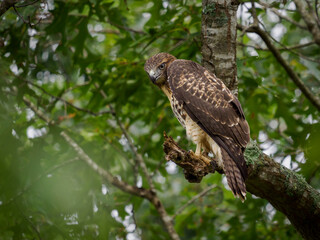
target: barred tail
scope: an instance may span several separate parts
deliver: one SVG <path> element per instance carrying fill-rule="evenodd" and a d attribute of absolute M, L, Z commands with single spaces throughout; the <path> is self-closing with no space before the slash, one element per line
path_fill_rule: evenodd
<path fill-rule="evenodd" d="M 221 148 L 222 158 L 223 159 L 224 171 L 226 175 L 228 184 L 234 195 L 234 196 L 239 198 L 243 203 L 246 198 L 246 189 L 245 180 L 236 164 L 233 160 L 225 150 Z"/>

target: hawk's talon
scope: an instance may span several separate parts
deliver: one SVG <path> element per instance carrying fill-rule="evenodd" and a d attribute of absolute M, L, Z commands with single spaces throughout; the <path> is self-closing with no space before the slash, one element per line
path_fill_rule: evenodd
<path fill-rule="evenodd" d="M 210 165 L 211 164 L 211 160 L 210 160 L 204 156 L 201 155 L 199 156 L 202 161 L 207 165 Z"/>
<path fill-rule="evenodd" d="M 198 158 L 206 165 L 210 165 L 211 161 L 212 160 L 210 160 L 206 157 L 202 155 L 198 155 L 196 154 L 191 150 L 189 150 L 188 153 L 189 154 L 194 156 Z"/>

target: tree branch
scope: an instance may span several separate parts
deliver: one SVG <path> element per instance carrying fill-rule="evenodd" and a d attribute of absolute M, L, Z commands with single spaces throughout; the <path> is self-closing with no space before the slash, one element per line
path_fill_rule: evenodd
<path fill-rule="evenodd" d="M 122 181 L 115 177 L 110 173 L 99 166 L 85 153 L 79 145 L 68 136 L 65 132 L 61 132 L 61 136 L 63 136 L 65 140 L 70 144 L 77 153 L 79 158 L 83 160 L 94 170 L 101 176 L 107 180 L 110 183 L 123 191 L 133 195 L 148 199 L 155 207 L 159 214 L 172 240 L 178 240 L 180 239 L 173 227 L 172 219 L 167 213 L 162 203 L 155 193 L 154 191 L 145 189 L 130 185 L 126 182 Z"/>
<path fill-rule="evenodd" d="M 267 32 L 260 28 L 259 24 L 259 20 L 255 12 L 256 12 L 255 6 L 253 2 L 252 4 L 252 15 L 254 19 L 254 24 L 250 27 L 245 30 L 247 31 L 251 31 L 251 30 L 260 36 L 260 37 L 265 43 L 274 56 L 277 60 L 282 66 L 292 80 L 296 85 L 315 107 L 319 110 L 320 110 L 320 99 L 316 96 L 314 94 L 303 82 L 296 73 L 285 60 L 277 49 L 272 43 L 271 38 L 268 34 Z M 237 25 L 238 29 L 240 25 Z M 242 30 L 244 29 L 243 27 Z"/>
<path fill-rule="evenodd" d="M 315 42 L 313 41 L 308 42 L 303 44 L 298 44 L 286 47 L 286 46 L 279 48 L 276 49 L 279 51 L 287 51 L 291 50 L 298 49 L 310 46 L 311 45 L 315 44 Z M 269 51 L 269 49 L 268 48 L 264 48 L 257 45 L 256 46 L 252 45 L 245 44 L 241 42 L 237 42 L 237 44 L 241 46 L 255 48 L 253 49 L 264 51 Z M 292 52 L 296 54 L 298 53 Z"/>
<path fill-rule="evenodd" d="M 91 114 L 89 115 L 98 116 L 105 114 L 110 114 L 110 111 L 107 111 L 93 112 L 90 110 L 75 106 L 75 105 L 66 100 L 61 97 L 56 96 L 48 92 L 43 88 L 32 82 L 28 80 L 22 80 L 25 82 L 31 85 L 40 90 L 47 95 L 56 100 L 60 101 L 73 108 L 79 111 L 85 112 Z"/>
<path fill-rule="evenodd" d="M 29 223 L 31 227 L 37 235 L 38 239 L 41 240 L 42 240 L 42 238 L 40 232 L 38 228 L 39 227 L 35 225 L 32 221 L 30 217 L 25 215 L 22 210 L 18 204 L 15 204 L 16 207 L 25 220 Z"/>
<path fill-rule="evenodd" d="M 111 105 L 109 107 L 114 114 L 113 114 L 119 127 L 120 128 L 128 143 L 130 148 L 134 155 L 145 176 L 146 177 L 151 190 L 155 192 L 155 187 L 152 180 L 151 176 L 143 159 L 141 155 L 141 154 L 138 153 L 136 148 L 133 143 L 129 134 L 124 127 L 122 123 L 116 114 L 115 111 Z"/>
<path fill-rule="evenodd" d="M 60 134 L 76 152 L 79 158 L 83 160 L 94 170 L 101 176 L 104 178 L 113 185 L 125 192 L 141 197 L 146 198 L 150 200 L 152 199 L 152 195 L 150 191 L 145 189 L 136 187 L 137 186 L 132 186 L 127 183 L 120 180 L 107 171 L 102 168 L 95 163 L 82 149 L 76 142 L 72 140 L 66 132 L 62 131 Z M 23 99 L 27 106 L 38 116 L 47 123 L 51 125 L 55 123 L 54 122 L 49 118 L 32 103 L 28 98 L 24 96 Z"/>
<path fill-rule="evenodd" d="M 184 210 L 185 209 L 193 203 L 200 198 L 204 196 L 211 190 L 212 190 L 212 189 L 217 187 L 216 185 L 212 185 L 206 188 L 198 194 L 193 197 L 186 203 L 178 209 L 172 217 L 174 219 L 177 215 L 181 214 Z"/>
<path fill-rule="evenodd" d="M 317 21 L 316 14 L 311 7 L 310 8 L 306 2 L 307 1 L 299 0 L 293 0 L 297 8 L 305 22 L 316 43 L 320 46 L 320 28 Z"/>
<path fill-rule="evenodd" d="M 282 14 L 278 11 L 278 9 L 272 7 L 268 4 L 264 2 L 260 1 L 258 3 L 262 6 L 263 6 L 264 9 L 268 9 L 278 16 L 280 18 L 285 20 L 302 29 L 307 30 L 308 28 L 306 26 L 299 23 L 290 18 L 289 17 Z"/>
<path fill-rule="evenodd" d="M 80 159 L 84 160 L 89 166 L 101 176 L 107 180 L 110 183 L 123 191 L 133 195 L 149 199 L 150 200 L 152 199 L 152 195 L 150 191 L 146 189 L 133 186 L 121 180 L 114 176 L 109 172 L 102 168 L 91 159 L 83 150 L 66 132 L 62 131 L 60 134 L 75 151 Z"/>
<path fill-rule="evenodd" d="M 218 172 L 223 173 L 223 169 L 219 168 L 215 168 L 210 165 L 208 165 L 191 151 L 186 151 L 180 148 L 178 144 L 174 141 L 172 137 L 168 137 L 164 131 L 165 141 L 163 145 L 164 151 L 166 154 L 166 160 L 175 162 L 176 164 L 184 169 L 185 178 L 192 183 L 199 183 L 205 175 L 216 172 L 214 170 L 220 171 Z M 203 158 L 207 158 L 207 162 L 214 161 L 214 159 L 203 156 Z"/>
<path fill-rule="evenodd" d="M 109 106 L 110 110 L 114 117 L 117 123 L 117 124 L 121 130 L 127 141 L 131 150 L 133 153 L 138 164 L 141 168 L 145 176 L 146 177 L 151 190 L 155 192 L 155 188 L 153 183 L 151 175 L 148 171 L 147 167 L 142 157 L 138 152 L 131 139 L 128 132 L 127 132 L 122 123 L 118 117 L 116 113 L 114 108 L 110 105 Z M 100 89 L 100 93 L 105 100 L 107 97 L 104 91 Z M 99 88 L 99 86 L 95 84 L 95 86 L 98 90 Z"/>
<path fill-rule="evenodd" d="M 224 1 L 218 0 L 204 0 L 202 3 L 202 26 L 201 31 L 202 45 L 201 52 L 203 56 L 203 66 L 208 70 L 215 74 L 218 78 L 222 79 L 228 88 L 237 96 L 238 86 L 236 60 L 236 36 L 237 32 L 236 28 L 237 18 L 236 14 L 238 6 L 238 1 L 228 0 Z"/>
<path fill-rule="evenodd" d="M 279 44 L 284 47 L 278 48 L 276 49 L 279 51 L 288 51 L 295 55 L 299 56 L 299 57 L 309 61 L 314 62 L 320 64 L 320 60 L 311 58 L 302 54 L 299 52 L 294 51 L 294 49 L 305 48 L 303 47 L 309 46 L 315 43 L 316 42 L 311 42 L 304 44 L 299 44 L 288 47 L 284 46 L 284 45 L 277 41 L 275 41 Z M 244 44 L 240 42 L 237 42 L 237 45 L 245 47 L 249 47 L 253 48 L 257 50 L 264 51 L 271 51 L 267 48 L 264 48 L 257 45 L 252 45 Z M 267 33 L 269 37 L 273 40 L 276 40 L 271 37 L 269 33 Z"/>
<path fill-rule="evenodd" d="M 54 125 L 56 123 L 52 120 L 41 111 L 25 96 L 23 96 L 23 100 L 28 107 L 41 119 L 45 121 L 46 123 L 50 125 Z"/>
<path fill-rule="evenodd" d="M 137 34 L 145 34 L 145 32 L 141 30 L 137 30 L 130 28 L 126 26 L 121 25 L 117 23 L 113 22 L 109 20 L 108 19 L 108 23 L 113 26 L 118 27 L 116 28 L 122 29 L 126 31 L 131 32 Z"/>
<path fill-rule="evenodd" d="M 284 69 L 292 80 L 296 85 L 302 92 L 311 103 L 319 110 L 320 110 L 320 99 L 314 95 L 314 94 L 303 82 L 295 72 L 290 66 L 284 59 L 279 51 L 272 43 L 267 33 L 260 28 L 259 26 L 255 25 L 254 25 L 247 27 L 239 24 L 238 23 L 237 28 L 242 31 L 251 32 L 258 34 L 265 43 L 271 52 Z"/>
<path fill-rule="evenodd" d="M 35 0 L 33 1 L 28 3 L 20 4 L 22 5 L 17 5 L 14 7 L 19 8 L 24 7 L 35 4 L 36 3 L 41 0 Z"/>
<path fill-rule="evenodd" d="M 31 18 L 32 17 L 28 16 L 28 21 L 26 21 L 16 8 L 17 7 L 24 7 L 22 6 L 16 6 L 14 3 L 12 6 L 15 12 L 18 16 L 25 24 L 30 25 L 28 26 L 32 28 L 36 25 L 41 22 L 42 18 L 39 19 L 37 23 L 33 24 L 31 22 Z M 29 4 L 25 6 L 31 5 Z M 32 3 L 33 4 L 36 2 Z"/>
<path fill-rule="evenodd" d="M 292 171 L 284 167 L 263 153 L 252 140 L 248 145 L 245 152 L 245 158 L 248 168 L 249 175 L 246 181 L 247 191 L 257 196 L 267 200 L 278 210 L 284 213 L 290 221 L 305 239 L 318 239 L 320 226 L 320 196 L 319 192 L 308 185 L 304 178 Z M 207 165 L 197 157 L 193 155 L 181 148 L 174 142 L 172 138 L 165 135 L 164 148 L 166 155 L 166 159 L 174 162 L 184 169 L 185 177 L 189 182 L 192 175 L 194 182 L 200 182 L 203 176 L 212 172 L 212 165 Z"/>
<path fill-rule="evenodd" d="M 7 11 L 12 7 L 19 1 L 17 0 L 3 0 L 0 4 L 0 17 Z"/>
<path fill-rule="evenodd" d="M 92 160 L 76 142 L 63 130 L 60 134 L 66 141 L 75 151 L 80 159 L 86 162 L 90 167 L 111 184 L 123 191 L 130 194 L 147 199 L 152 203 L 158 212 L 162 221 L 170 236 L 172 240 L 180 240 L 180 238 L 176 232 L 173 226 L 172 218 L 168 214 L 164 206 L 158 197 L 156 193 L 155 189 L 151 189 L 139 188 L 120 180 L 116 177 L 106 170 L 102 168 Z M 24 96 L 23 99 L 27 106 L 31 108 L 34 113 L 47 123 L 50 124 L 54 124 L 54 122 L 48 117 L 31 102 L 28 98 Z"/>

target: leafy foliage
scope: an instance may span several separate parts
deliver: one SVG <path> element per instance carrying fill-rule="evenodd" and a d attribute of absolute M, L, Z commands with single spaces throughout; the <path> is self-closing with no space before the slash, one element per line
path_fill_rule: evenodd
<path fill-rule="evenodd" d="M 219 174 L 209 175 L 199 184 L 190 184 L 184 179 L 182 171 L 164 160 L 162 148 L 162 132 L 166 131 L 188 149 L 195 148 L 185 137 L 184 130 L 173 116 L 167 99 L 149 81 L 143 70 L 144 61 L 153 54 L 162 51 L 168 51 L 177 57 L 201 62 L 201 1 L 119 1 L 99 0 L 48 1 L 17 9 L 26 20 L 28 15 L 35 20 L 43 18 L 33 29 L 23 22 L 12 9 L 2 16 L 0 28 L 0 40 L 3 44 L 0 57 L 0 111 L 1 154 L 0 169 L 0 239 L 168 239 L 159 215 L 147 201 L 127 194 L 109 184 L 77 158 L 76 154 L 60 135 L 60 131 L 66 131 L 85 151 L 94 161 L 117 177 L 133 185 L 148 187 L 145 177 L 137 168 L 133 153 L 114 115 L 121 121 L 152 174 L 156 189 L 169 214 L 174 215 L 178 209 L 192 197 L 214 183 L 218 186 L 178 214 L 174 220 L 175 229 L 183 239 L 243 239 L 300 239 L 298 235 L 283 214 L 276 212 L 268 202 L 250 195 L 244 205 L 233 197 L 231 192 L 225 189 L 225 179 Z M 303 174 L 313 187 L 320 188 L 319 162 L 317 162 L 319 137 L 319 114 L 290 80 L 279 64 L 269 51 L 240 47 L 238 53 L 239 97 L 251 127 L 251 136 L 271 152 L 278 161 L 288 161 L 294 169 Z M 319 59 L 319 48 L 313 44 L 300 50 L 286 51 L 282 54 L 303 80 L 315 93 L 319 95 L 319 63 L 307 59 Z M 261 9 L 258 13 L 268 32 L 280 25 L 285 29 L 280 37 L 278 47 L 293 45 L 312 40 L 312 35 L 288 22 L 272 19 Z M 25 104 L 25 97 L 56 124 L 48 125 Z M 244 44 L 255 44 L 256 40 L 246 34 L 238 38 Z M 295 11 L 290 11 L 289 15 L 299 23 L 301 16 Z M 286 8 L 293 4 L 288 0 L 286 5 L 280 4 L 273 7 Z M 245 3 L 241 15 L 247 12 Z M 110 105 L 115 112 L 110 112 Z"/>

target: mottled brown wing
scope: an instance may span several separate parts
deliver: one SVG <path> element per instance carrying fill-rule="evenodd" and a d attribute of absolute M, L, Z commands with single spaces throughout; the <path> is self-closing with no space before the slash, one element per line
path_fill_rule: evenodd
<path fill-rule="evenodd" d="M 170 87 L 174 96 L 184 107 L 184 109 L 193 120 L 221 147 L 225 150 L 235 162 L 239 168 L 245 180 L 247 176 L 247 171 L 244 160 L 243 151 L 250 139 L 249 127 L 245 119 L 243 111 L 238 100 L 223 83 L 211 73 L 200 65 L 194 62 L 186 60 L 176 60 L 168 67 L 168 79 Z"/>

